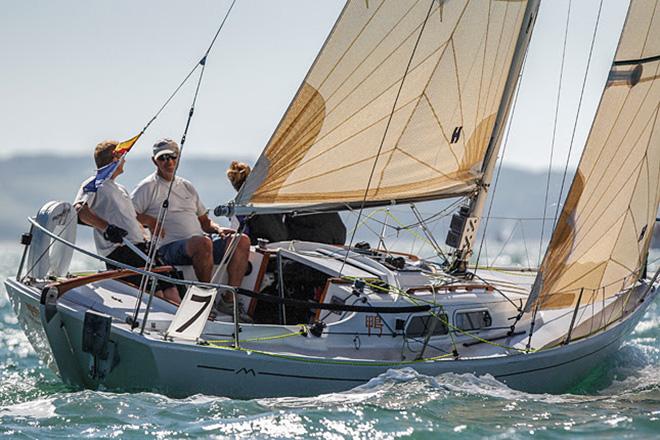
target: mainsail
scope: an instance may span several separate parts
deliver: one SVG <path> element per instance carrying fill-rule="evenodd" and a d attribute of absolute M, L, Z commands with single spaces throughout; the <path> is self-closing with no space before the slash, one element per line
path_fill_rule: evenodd
<path fill-rule="evenodd" d="M 525 13 L 527 0 L 433 0 L 399 1 L 349 0 L 298 92 L 236 199 L 237 206 L 293 207 L 303 205 L 359 205 L 366 196 L 369 205 L 457 196 L 474 192 L 482 173 L 483 158 L 490 139 Z M 373 167 L 373 178 L 368 186 Z"/>
<path fill-rule="evenodd" d="M 645 263 L 660 198 L 660 0 L 632 0 L 620 41 L 601 102 L 574 179 L 533 288 L 526 310 L 538 305 L 540 309 L 571 307 L 579 302 L 583 305 L 605 300 L 634 285 L 638 280 Z"/>

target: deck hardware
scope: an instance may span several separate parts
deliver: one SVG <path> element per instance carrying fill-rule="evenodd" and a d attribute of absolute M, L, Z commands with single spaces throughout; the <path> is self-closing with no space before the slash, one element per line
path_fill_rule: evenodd
<path fill-rule="evenodd" d="M 320 338 L 326 326 L 326 324 L 322 321 L 320 321 L 315 323 L 309 327 L 309 332 L 313 335 Z"/>
<path fill-rule="evenodd" d="M 359 296 L 364 293 L 364 289 L 366 284 L 364 280 L 362 279 L 355 279 L 353 285 L 352 293 L 357 296 Z"/>
<path fill-rule="evenodd" d="M 53 317 L 57 312 L 57 302 L 59 295 L 59 290 L 55 287 L 46 286 L 42 291 L 40 302 L 44 307 L 46 321 L 50 322 Z"/>
<path fill-rule="evenodd" d="M 34 227 L 35 226 L 31 225 L 29 232 L 21 235 L 21 243 L 24 247 L 17 273 L 16 278 L 17 281 L 20 280 L 25 261 L 27 257 L 27 253 L 32 240 L 32 232 Z"/>

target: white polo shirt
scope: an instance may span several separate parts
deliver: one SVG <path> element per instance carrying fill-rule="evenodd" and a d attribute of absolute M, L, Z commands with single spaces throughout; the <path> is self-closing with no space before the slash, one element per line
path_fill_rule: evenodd
<path fill-rule="evenodd" d="M 185 179 L 176 176 L 171 191 L 168 208 L 164 223 L 165 235 L 159 240 L 159 247 L 181 239 L 186 239 L 198 235 L 204 235 L 198 217 L 207 213 L 208 211 L 201 201 L 197 192 L 191 183 Z M 155 172 L 140 182 L 131 195 L 136 212 L 157 218 L 168 191 L 170 183 L 161 177 Z"/>
<path fill-rule="evenodd" d="M 84 193 L 83 187 L 95 178 L 94 176 L 83 182 L 76 196 L 74 204 L 85 203 L 97 215 L 107 222 L 124 229 L 128 232 L 126 238 L 133 243 L 139 243 L 145 241 L 144 230 L 137 220 L 137 215 L 127 190 L 112 179 L 107 180 L 94 192 Z M 104 239 L 102 232 L 94 227 L 94 239 L 98 253 L 103 256 L 107 256 L 120 245 Z"/>

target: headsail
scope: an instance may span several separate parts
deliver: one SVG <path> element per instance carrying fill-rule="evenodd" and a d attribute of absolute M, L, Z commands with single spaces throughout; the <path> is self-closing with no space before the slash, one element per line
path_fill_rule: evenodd
<path fill-rule="evenodd" d="M 483 157 L 490 138 L 527 4 L 525 0 L 455 0 L 377 1 L 349 0 L 323 48 L 236 200 L 237 205 L 266 206 L 292 206 L 322 204 L 358 205 L 364 197 L 370 172 L 376 160 L 375 173 L 366 198 L 370 205 L 456 196 L 473 192 L 481 173 Z M 386 126 L 402 81 L 403 86 L 387 132 Z M 412 56 L 410 68 L 404 81 L 404 72 Z M 380 156 L 375 157 L 386 133 Z M 423 27 L 423 33 L 415 50 L 415 44 Z"/>
<path fill-rule="evenodd" d="M 660 196 L 660 0 L 632 0 L 626 21 L 604 93 L 572 185 L 527 305 L 527 311 L 538 302 L 540 309 L 547 309 L 574 306 L 578 300 L 580 290 L 584 289 L 580 304 L 602 301 L 635 284 L 643 267 L 651 238 Z"/>

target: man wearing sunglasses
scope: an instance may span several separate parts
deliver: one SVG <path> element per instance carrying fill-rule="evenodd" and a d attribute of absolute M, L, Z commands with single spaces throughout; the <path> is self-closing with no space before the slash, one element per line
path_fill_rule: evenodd
<path fill-rule="evenodd" d="M 124 263 L 135 267 L 144 267 L 146 263 L 141 256 L 124 244 L 124 240 L 129 241 L 146 254 L 149 245 L 145 240 L 144 231 L 137 219 L 137 215 L 128 193 L 124 187 L 116 182 L 117 177 L 124 172 L 125 159 L 116 153 L 117 141 L 108 140 L 97 144 L 94 153 L 94 159 L 98 169 L 115 164 L 114 170 L 108 179 L 103 182 L 95 191 L 88 190 L 89 184 L 95 180 L 96 176 L 91 177 L 83 182 L 79 190 L 74 203 L 80 221 L 94 228 L 94 240 L 99 254 L 112 260 Z M 157 280 L 155 295 L 177 304 L 181 302 L 176 287 L 169 283 Z M 135 285 L 140 285 L 142 276 L 136 275 L 124 279 Z M 110 263 L 106 263 L 107 268 L 111 270 L 118 268 Z"/>
<path fill-rule="evenodd" d="M 156 167 L 156 171 L 139 183 L 131 195 L 139 221 L 150 229 L 153 236 L 160 235 L 158 253 L 164 263 L 172 265 L 192 265 L 198 280 L 204 282 L 211 282 L 214 263 L 219 264 L 235 230 L 221 227 L 210 219 L 207 209 L 201 201 L 197 191 L 189 181 L 175 175 L 179 153 L 179 147 L 176 142 L 170 139 L 162 139 L 154 144 L 152 152 L 152 161 Z M 247 236 L 241 235 L 237 246 L 230 260 L 227 268 L 229 285 L 239 287 L 247 269 L 250 243 Z M 225 294 L 220 300 L 220 311 L 231 312 L 231 295 Z M 169 197 L 167 211 L 162 225 L 157 225 L 157 217 L 169 192 Z M 241 313 L 243 321 L 250 320 L 245 314 Z"/>

